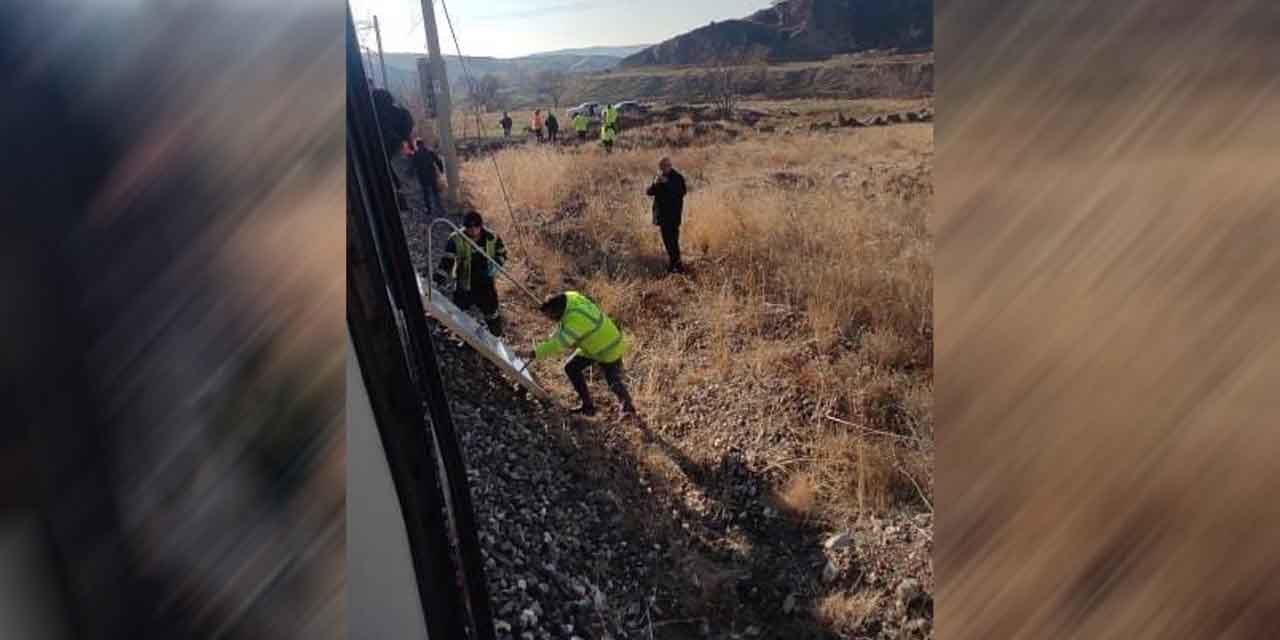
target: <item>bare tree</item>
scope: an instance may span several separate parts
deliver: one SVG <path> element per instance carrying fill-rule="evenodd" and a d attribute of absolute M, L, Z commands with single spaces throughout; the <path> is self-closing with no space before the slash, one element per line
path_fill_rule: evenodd
<path fill-rule="evenodd" d="M 496 76 L 492 74 L 487 74 L 469 84 L 469 98 L 477 105 L 487 109 L 497 107 L 503 85 L 502 81 Z"/>
<path fill-rule="evenodd" d="M 749 49 L 712 68 L 709 75 L 711 97 L 721 117 L 727 120 L 732 120 L 742 95 L 751 88 L 753 76 L 761 73 L 763 79 L 767 80 L 767 52 L 762 49 Z"/>
<path fill-rule="evenodd" d="M 710 73 L 712 98 L 721 117 L 727 120 L 732 120 L 739 98 L 742 69 L 731 65 L 725 65 L 714 68 Z"/>
<path fill-rule="evenodd" d="M 539 95 L 545 96 L 551 100 L 554 108 L 558 109 L 562 98 L 569 89 L 571 82 L 570 75 L 562 70 L 548 70 L 537 74 L 535 81 L 535 88 Z"/>

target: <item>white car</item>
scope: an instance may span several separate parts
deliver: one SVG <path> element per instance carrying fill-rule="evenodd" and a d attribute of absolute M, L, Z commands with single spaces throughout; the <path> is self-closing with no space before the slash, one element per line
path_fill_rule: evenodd
<path fill-rule="evenodd" d="M 601 105 L 597 102 L 586 102 L 567 110 L 567 116 L 571 119 L 579 113 L 582 113 L 589 117 L 596 117 L 601 112 Z"/>

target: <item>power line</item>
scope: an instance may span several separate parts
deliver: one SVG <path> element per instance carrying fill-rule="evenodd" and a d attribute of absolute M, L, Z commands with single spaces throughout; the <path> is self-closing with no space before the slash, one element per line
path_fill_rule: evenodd
<path fill-rule="evenodd" d="M 470 86 L 475 86 L 474 81 L 461 50 L 459 41 L 450 16 L 445 0 L 440 0 L 455 48 L 463 74 Z M 505 204 L 513 224 L 523 240 L 525 240 L 523 231 L 515 216 L 514 212 L 501 170 L 496 158 L 496 154 L 491 154 L 490 158 L 496 173 Z M 478 107 L 475 114 L 479 138 L 483 138 L 483 128 Z M 546 222 L 546 218 L 539 212 L 534 211 Z"/>

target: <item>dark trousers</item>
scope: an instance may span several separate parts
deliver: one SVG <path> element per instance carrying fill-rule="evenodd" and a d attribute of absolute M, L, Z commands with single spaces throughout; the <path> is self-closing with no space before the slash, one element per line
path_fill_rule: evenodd
<path fill-rule="evenodd" d="M 663 223 L 659 225 L 664 246 L 668 255 L 669 261 L 669 270 L 677 270 L 682 268 L 681 256 L 679 244 L 679 236 L 680 224 Z"/>
<path fill-rule="evenodd" d="M 585 374 L 586 370 L 594 365 L 603 369 L 606 380 L 610 389 L 627 408 L 633 404 L 623 381 L 622 363 L 620 359 L 612 363 L 601 363 L 581 355 L 575 355 L 565 366 L 565 371 L 584 406 L 594 406 L 587 384 Z"/>
<path fill-rule="evenodd" d="M 549 140 L 555 142 L 558 138 L 558 129 L 548 128 L 548 132 Z"/>
<path fill-rule="evenodd" d="M 495 284 L 491 279 L 483 282 L 473 282 L 470 290 L 465 290 L 460 287 L 456 288 L 453 294 L 452 299 L 455 305 L 464 312 L 473 306 L 478 308 L 484 315 L 486 324 L 491 334 L 498 337 L 502 336 L 502 319 L 499 313 L 499 302 Z"/>
<path fill-rule="evenodd" d="M 419 177 L 419 183 L 421 188 L 425 211 L 428 220 L 444 215 L 443 206 L 438 193 L 436 192 L 434 180 L 427 178 Z"/>

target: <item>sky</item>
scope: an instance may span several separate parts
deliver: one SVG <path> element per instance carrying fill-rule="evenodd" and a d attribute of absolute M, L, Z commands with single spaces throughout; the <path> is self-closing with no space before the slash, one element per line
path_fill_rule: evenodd
<path fill-rule="evenodd" d="M 769 5 L 766 0 L 445 0 L 463 53 L 468 56 L 516 57 L 544 51 L 592 46 L 619 46 L 656 43 L 716 20 L 744 17 Z M 348 0 L 357 23 L 378 15 L 384 51 L 426 51 L 425 38 L 421 23 L 421 0 Z M 437 24 L 444 53 L 455 53 L 440 0 L 435 0 Z M 360 38 L 372 48 L 376 43 L 371 29 Z"/>

